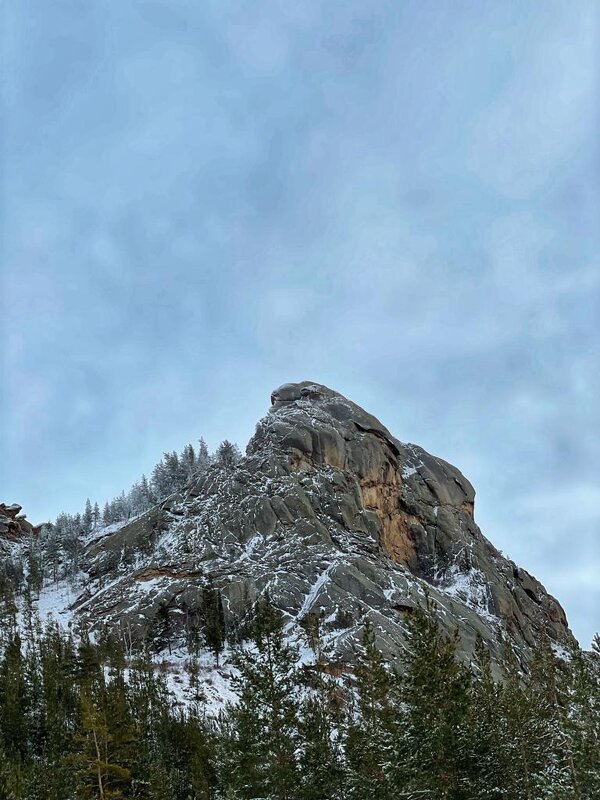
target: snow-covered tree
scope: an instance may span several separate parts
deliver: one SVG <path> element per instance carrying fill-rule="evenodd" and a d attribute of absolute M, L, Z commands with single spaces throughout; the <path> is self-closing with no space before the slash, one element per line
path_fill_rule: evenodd
<path fill-rule="evenodd" d="M 238 463 L 241 458 L 241 453 L 238 446 L 228 440 L 224 440 L 218 447 L 215 456 L 215 462 L 226 469 L 231 469 Z"/>
<path fill-rule="evenodd" d="M 90 533 L 93 527 L 93 510 L 91 502 L 88 497 L 85 504 L 85 509 L 82 518 L 82 525 L 84 533 Z"/>
<path fill-rule="evenodd" d="M 199 444 L 197 454 L 197 460 L 198 470 L 201 471 L 205 469 L 209 466 L 211 462 L 211 458 L 209 450 L 206 442 L 203 437 L 200 437 Z"/>
<path fill-rule="evenodd" d="M 92 528 L 95 529 L 99 527 L 101 520 L 101 514 L 98 503 L 96 501 L 93 506 L 92 515 Z"/>

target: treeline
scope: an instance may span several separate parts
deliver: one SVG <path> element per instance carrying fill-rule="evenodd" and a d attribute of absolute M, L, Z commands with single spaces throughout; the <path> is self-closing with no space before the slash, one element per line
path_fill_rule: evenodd
<path fill-rule="evenodd" d="M 43 525 L 40 537 L 32 537 L 25 542 L 23 553 L 16 551 L 12 557 L 6 556 L 0 560 L 0 584 L 8 582 L 18 594 L 28 588 L 38 594 L 45 580 L 54 581 L 76 577 L 80 568 L 80 559 L 85 546 L 85 537 L 97 529 L 135 517 L 184 487 L 191 479 L 200 475 L 210 466 L 215 464 L 225 469 L 231 469 L 241 459 L 241 453 L 237 445 L 227 440 L 223 441 L 212 454 L 202 437 L 197 448 L 190 444 L 186 445 L 179 454 L 175 451 L 165 454 L 153 469 L 149 481 L 144 474 L 140 480 L 135 482 L 128 492 L 123 491 L 111 501 L 106 503 L 101 513 L 98 503 L 87 500 L 83 512 L 74 514 L 60 513 L 53 524 Z"/>
<path fill-rule="evenodd" d="M 40 536 L 27 541 L 24 551 L 25 561 L 18 552 L 13 558 L 5 557 L 0 562 L 0 582 L 4 579 L 8 580 L 19 594 L 28 584 L 32 591 L 39 592 L 45 578 L 54 581 L 72 578 L 78 574 L 80 567 L 80 557 L 85 547 L 85 537 L 97 529 L 135 517 L 184 487 L 191 479 L 200 475 L 214 463 L 226 469 L 232 468 L 242 456 L 237 445 L 227 440 L 223 441 L 211 454 L 204 439 L 200 439 L 198 448 L 188 443 L 179 454 L 175 451 L 165 454 L 153 469 L 149 481 L 144 474 L 127 492 L 123 491 L 110 502 L 106 502 L 102 512 L 97 502 L 93 503 L 88 499 L 82 513 L 71 514 L 60 513 L 53 524 L 44 525 Z"/>
<path fill-rule="evenodd" d="M 241 457 L 241 453 L 237 445 L 227 440 L 222 441 L 214 453 L 211 454 L 205 441 L 202 437 L 197 448 L 190 443 L 185 446 L 179 454 L 175 451 L 164 453 L 160 461 L 154 466 L 149 480 L 144 474 L 127 492 L 123 491 L 110 501 L 107 501 L 101 512 L 98 503 L 87 500 L 83 512 L 74 514 L 63 513 L 59 514 L 54 524 L 57 535 L 63 538 L 73 535 L 79 536 L 88 534 L 95 529 L 128 519 L 145 511 L 170 495 L 179 491 L 193 478 L 199 475 L 212 464 L 218 464 L 226 468 L 232 467 Z"/>
<path fill-rule="evenodd" d="M 437 626 L 435 614 L 418 611 L 408 618 L 409 644 L 402 672 L 389 669 L 378 652 L 373 628 L 365 630 L 352 690 L 331 661 L 316 618 L 305 619 L 306 638 L 313 654 L 312 662 L 298 667 L 298 650 L 286 641 L 281 615 L 265 602 L 260 603 L 246 633 L 253 645 L 237 649 L 236 701 L 215 720 L 205 715 L 198 662 L 189 663 L 197 696 L 187 709 L 180 707 L 168 693 L 164 678 L 145 652 L 128 659 L 114 642 L 93 643 L 84 630 L 66 634 L 52 624 L 43 629 L 29 607 L 21 634 L 9 603 L 0 619 L 0 800 L 271 800 L 418 800 L 591 800 L 600 796 L 600 680 L 598 671 L 599 641 L 593 658 L 573 649 L 568 658 L 557 658 L 547 642 L 541 644 L 525 678 L 515 657 L 507 650 L 502 681 L 495 682 L 487 650 L 479 641 L 473 663 L 467 666 L 456 660 L 456 640 L 444 637 Z"/>

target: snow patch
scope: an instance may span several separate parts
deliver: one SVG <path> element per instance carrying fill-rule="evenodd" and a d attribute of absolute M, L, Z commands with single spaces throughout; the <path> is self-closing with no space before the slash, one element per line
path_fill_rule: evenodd
<path fill-rule="evenodd" d="M 243 551 L 238 560 L 239 561 L 244 561 L 250 558 L 256 548 L 262 540 L 262 536 L 259 534 L 255 534 L 246 544 Z"/>
<path fill-rule="evenodd" d="M 316 599 L 323 586 L 324 586 L 329 582 L 331 572 L 337 565 L 337 560 L 329 565 L 318 577 L 305 597 L 304 601 L 300 610 L 297 615 L 297 619 L 301 619 L 309 611 Z"/>
<path fill-rule="evenodd" d="M 472 568 L 466 571 L 460 569 L 457 565 L 453 565 L 445 573 L 438 586 L 439 590 L 463 603 L 489 622 L 498 622 L 497 618 L 490 612 L 491 598 L 489 587 L 484 574 L 479 570 Z"/>

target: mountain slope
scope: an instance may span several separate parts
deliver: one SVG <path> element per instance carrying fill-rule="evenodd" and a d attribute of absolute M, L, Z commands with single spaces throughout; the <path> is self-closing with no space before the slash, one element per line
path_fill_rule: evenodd
<path fill-rule="evenodd" d="M 265 593 L 286 615 L 290 635 L 308 614 L 320 614 L 327 639 L 340 661 L 352 661 L 354 645 L 366 620 L 372 620 L 382 652 L 392 660 L 404 649 L 404 618 L 429 595 L 437 603 L 441 623 L 448 633 L 459 627 L 463 655 L 469 655 L 480 633 L 496 661 L 501 658 L 503 640 L 508 637 L 523 658 L 542 631 L 560 645 L 571 638 L 563 610 L 536 579 L 501 555 L 482 534 L 474 520 L 474 489 L 456 468 L 416 446 L 399 442 L 378 420 L 341 395 L 321 385 L 305 382 L 282 386 L 273 393 L 271 410 L 259 423 L 242 461 L 228 469 L 214 465 L 182 492 L 126 524 L 96 534 L 87 545 L 83 559 L 82 592 L 71 608 L 97 630 L 109 628 L 132 644 L 149 636 L 159 645 L 183 643 L 197 622 L 207 585 L 221 590 L 226 626 L 239 625 L 258 596 Z"/>

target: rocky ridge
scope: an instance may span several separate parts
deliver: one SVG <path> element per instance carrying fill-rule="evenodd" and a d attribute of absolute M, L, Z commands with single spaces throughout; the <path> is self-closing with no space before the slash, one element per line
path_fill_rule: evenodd
<path fill-rule="evenodd" d="M 230 470 L 214 465 L 180 492 L 134 520 L 92 533 L 85 548 L 81 592 L 70 608 L 96 630 L 107 628 L 133 644 L 157 631 L 157 619 L 167 620 L 169 641 L 184 643 L 187 623 L 200 606 L 203 589 L 209 582 L 222 592 L 226 625 L 233 626 L 242 620 L 258 597 L 266 593 L 285 616 L 289 635 L 293 637 L 308 614 L 318 614 L 333 655 L 342 664 L 351 662 L 357 640 L 367 619 L 373 623 L 379 645 L 388 659 L 395 660 L 405 647 L 404 620 L 429 595 L 437 605 L 441 624 L 449 633 L 459 627 L 462 656 L 469 657 L 479 633 L 497 663 L 507 637 L 523 660 L 542 632 L 561 645 L 571 638 L 563 609 L 535 578 L 504 557 L 483 535 L 474 520 L 474 489 L 458 469 L 417 446 L 400 442 L 375 418 L 337 392 L 312 382 L 284 385 L 272 393 L 270 413 L 259 422 L 243 459 Z"/>
<path fill-rule="evenodd" d="M 42 525 L 34 526 L 26 519 L 26 515 L 22 511 L 22 506 L 16 503 L 10 504 L 0 503 L 0 552 L 8 550 L 11 542 L 23 540 L 26 537 L 39 535 Z"/>

